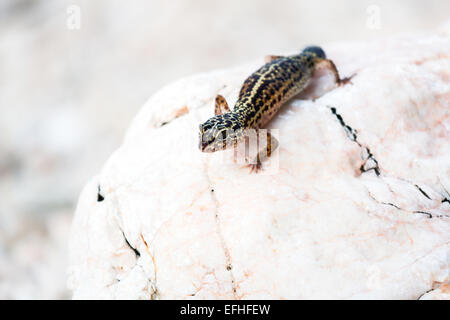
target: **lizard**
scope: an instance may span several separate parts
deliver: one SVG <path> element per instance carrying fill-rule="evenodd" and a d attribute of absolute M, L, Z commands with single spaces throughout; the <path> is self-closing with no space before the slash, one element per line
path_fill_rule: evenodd
<path fill-rule="evenodd" d="M 199 126 L 199 149 L 203 152 L 214 152 L 236 146 L 240 142 L 245 139 L 247 130 L 252 129 L 257 130 L 263 128 L 276 114 L 285 102 L 302 92 L 307 86 L 312 78 L 315 71 L 322 68 L 328 68 L 333 72 L 336 84 L 340 86 L 349 82 L 352 77 L 341 79 L 333 61 L 327 58 L 323 49 L 317 46 L 308 46 L 298 54 L 289 56 L 280 56 L 272 55 L 266 57 L 265 64 L 252 74 L 244 81 L 233 109 L 230 109 L 226 100 L 223 96 L 217 95 L 215 99 L 215 115 Z M 263 162 L 268 159 L 280 143 L 267 131 L 267 146 L 259 150 L 255 160 L 250 165 L 250 172 L 258 172 L 261 168 Z"/>

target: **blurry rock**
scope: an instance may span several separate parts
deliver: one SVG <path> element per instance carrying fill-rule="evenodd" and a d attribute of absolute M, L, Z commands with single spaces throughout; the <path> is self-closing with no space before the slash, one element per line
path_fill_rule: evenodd
<path fill-rule="evenodd" d="M 71 263 L 69 283 L 75 298 L 190 299 L 218 298 L 243 299 L 271 298 L 275 299 L 348 298 L 417 299 L 432 288 L 433 283 L 449 282 L 450 198 L 450 125 L 449 36 L 444 34 L 425 38 L 401 37 L 367 43 L 338 44 L 324 48 L 344 76 L 357 72 L 352 85 L 336 88 L 315 101 L 307 100 L 305 94 L 289 102 L 271 123 L 270 128 L 279 129 L 279 167 L 267 167 L 259 174 L 249 174 L 249 170 L 232 162 L 230 151 L 202 155 L 197 148 L 197 126 L 213 114 L 213 99 L 218 92 L 233 103 L 242 82 L 263 60 L 231 70 L 206 73 L 181 80 L 162 90 L 150 99 L 134 120 L 121 147 L 110 157 L 100 174 L 91 179 L 82 192 L 74 219 L 70 245 Z"/>
<path fill-rule="evenodd" d="M 37 221 L 31 216 L 24 222 L 19 224 L 16 217 L 15 225 L 8 225 L 9 233 L 3 233 L 2 246 L 5 250 L 0 249 L 0 275 L 9 275 L 1 277 L 0 286 L 0 296 L 4 299 L 69 299 L 70 295 L 65 285 L 66 279 L 67 260 L 61 258 L 67 250 L 67 234 L 69 233 L 71 216 L 70 211 L 66 210 L 49 211 L 44 221 Z"/>

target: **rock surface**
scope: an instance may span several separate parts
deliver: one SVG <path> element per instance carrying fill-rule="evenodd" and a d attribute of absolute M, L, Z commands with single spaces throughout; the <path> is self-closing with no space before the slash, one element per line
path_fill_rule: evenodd
<path fill-rule="evenodd" d="M 420 297 L 420 300 L 450 300 L 450 288 L 449 284 L 442 284 L 436 289 L 432 289 L 424 294 Z"/>
<path fill-rule="evenodd" d="M 348 43 L 325 46 L 325 50 L 343 75 L 356 74 L 350 85 L 334 89 L 314 101 L 307 99 L 330 87 L 330 76 L 318 78 L 312 88 L 286 105 L 268 127 L 279 130 L 279 167 L 254 174 L 230 161 L 230 152 L 203 154 L 197 150 L 197 126 L 213 114 L 213 98 L 221 93 L 232 104 L 244 79 L 261 64 L 263 60 L 230 70 L 212 72 L 183 79 L 163 89 L 149 100 L 134 120 L 121 146 L 110 158 L 99 175 L 89 181 L 81 194 L 73 223 L 70 245 L 71 265 L 69 282 L 75 298 L 184 299 L 310 299 L 314 298 L 373 299 L 409 299 L 445 297 L 449 281 L 450 247 L 450 56 L 449 32 L 443 32 L 432 36 L 420 37 L 405 36 L 367 43 Z"/>

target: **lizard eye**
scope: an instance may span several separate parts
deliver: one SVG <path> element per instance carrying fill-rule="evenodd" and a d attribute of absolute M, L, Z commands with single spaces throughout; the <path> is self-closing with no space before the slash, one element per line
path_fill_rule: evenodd
<path fill-rule="evenodd" d="M 226 141 L 228 136 L 229 136 L 229 129 L 225 129 L 220 131 L 219 131 L 216 136 L 216 139 L 219 141 Z"/>
<path fill-rule="evenodd" d="M 209 143 L 213 142 L 215 139 L 215 137 L 212 130 L 210 129 L 208 130 L 206 130 L 202 131 L 202 138 L 204 142 Z"/>

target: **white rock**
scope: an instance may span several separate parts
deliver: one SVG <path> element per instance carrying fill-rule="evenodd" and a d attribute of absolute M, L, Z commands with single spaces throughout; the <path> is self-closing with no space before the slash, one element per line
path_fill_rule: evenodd
<path fill-rule="evenodd" d="M 424 295 L 420 297 L 420 300 L 450 300 L 450 288 L 448 284 L 443 284 L 437 288 L 425 293 Z"/>
<path fill-rule="evenodd" d="M 418 299 L 435 284 L 449 282 L 450 198 L 450 81 L 449 34 L 442 34 L 424 38 L 400 37 L 368 43 L 338 44 L 324 48 L 344 76 L 356 72 L 352 85 L 336 88 L 315 101 L 304 99 L 316 93 L 319 86 L 287 104 L 269 126 L 279 130 L 279 168 L 267 168 L 259 174 L 249 174 L 249 170 L 229 160 L 229 152 L 202 154 L 197 149 L 197 126 L 213 114 L 213 99 L 218 92 L 233 103 L 242 82 L 263 60 L 231 70 L 207 73 L 180 80 L 162 90 L 150 99 L 134 120 L 121 147 L 112 155 L 100 174 L 91 179 L 81 195 L 73 224 L 70 247 L 71 263 L 69 283 L 75 298 L 211 299 L 302 299 L 321 298 Z M 98 202 L 98 187 L 103 200 Z"/>

